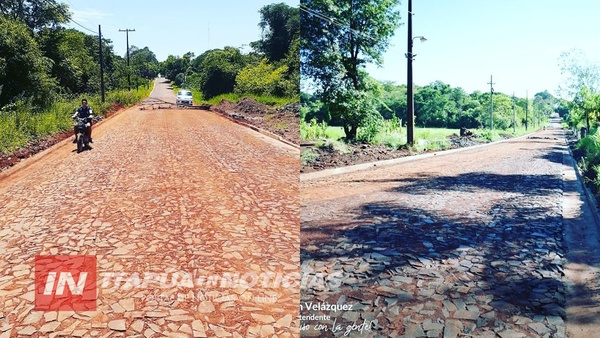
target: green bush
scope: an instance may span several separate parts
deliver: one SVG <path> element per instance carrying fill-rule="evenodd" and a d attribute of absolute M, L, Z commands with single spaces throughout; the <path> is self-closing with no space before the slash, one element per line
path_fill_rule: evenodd
<path fill-rule="evenodd" d="M 491 131 L 489 130 L 485 130 L 479 133 L 480 137 L 486 139 L 487 141 L 494 142 L 500 140 L 501 138 L 497 131 L 495 130 Z"/>
<path fill-rule="evenodd" d="M 402 145 L 406 143 L 406 134 L 403 133 L 397 130 L 397 131 L 382 132 L 377 134 L 372 141 L 373 144 L 384 145 L 390 148 L 395 149 L 399 149 Z"/>
<path fill-rule="evenodd" d="M 317 123 L 317 120 L 313 118 L 309 123 L 303 120 L 300 121 L 300 135 L 302 140 L 313 140 L 321 138 L 326 138 L 326 132 L 328 127 L 325 122 Z"/>
<path fill-rule="evenodd" d="M 315 161 L 319 156 L 317 152 L 316 152 L 312 149 L 308 149 L 304 151 L 303 151 L 300 156 L 301 158 L 301 162 L 303 166 L 307 165 Z"/>
<path fill-rule="evenodd" d="M 357 140 L 361 142 L 368 143 L 372 143 L 375 138 L 380 132 L 383 128 L 384 124 L 384 120 L 380 117 L 382 116 L 377 114 L 372 114 L 366 116 L 358 130 L 357 135 Z"/>
<path fill-rule="evenodd" d="M 351 150 L 349 146 L 345 143 L 341 141 L 337 140 L 334 140 L 328 139 L 320 143 L 316 146 L 327 151 L 332 152 L 343 154 L 349 153 Z"/>
<path fill-rule="evenodd" d="M 580 140 L 576 146 L 576 150 L 583 152 L 583 159 L 578 164 L 583 172 L 587 181 L 592 182 L 596 189 L 597 192 L 600 187 L 600 182 L 598 178 L 600 174 L 599 170 L 600 168 L 600 134 L 598 134 L 597 130 L 593 130 L 586 137 Z"/>
<path fill-rule="evenodd" d="M 239 94 L 272 95 L 280 96 L 285 94 L 283 87 L 287 87 L 283 83 L 285 73 L 288 71 L 287 66 L 276 67 L 263 59 L 256 65 L 249 65 L 242 69 L 237 75 L 235 81 L 235 88 L 234 92 Z"/>

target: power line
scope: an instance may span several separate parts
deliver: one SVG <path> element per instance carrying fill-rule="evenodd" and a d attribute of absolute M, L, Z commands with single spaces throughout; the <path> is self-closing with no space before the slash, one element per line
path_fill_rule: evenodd
<path fill-rule="evenodd" d="M 70 17 L 69 21 L 90 32 L 94 35 L 97 36 L 98 34 L 97 32 L 84 26 L 78 22 L 71 18 Z M 55 3 L 51 2 L 48 0 L 43 0 L 45 3 L 51 6 L 55 9 L 59 9 L 59 8 Z"/>
<path fill-rule="evenodd" d="M 75 24 L 88 31 L 92 33 L 92 34 L 97 36 L 98 35 L 97 32 L 93 31 L 90 29 L 75 21 L 71 19 L 70 21 Z"/>
<path fill-rule="evenodd" d="M 299 9 L 322 20 L 330 23 L 347 30 L 357 35 L 360 35 L 370 40 L 377 41 L 376 38 L 368 34 L 352 28 L 337 19 L 323 14 L 315 11 L 306 7 L 307 6 L 300 4 Z"/>
<path fill-rule="evenodd" d="M 93 33 L 95 33 L 95 32 L 88 28 L 83 26 L 83 25 L 76 22 L 73 19 L 69 20 L 75 23 L 81 27 Z M 71 1 L 67 0 L 66 0 L 71 8 L 77 11 L 79 11 L 72 3 Z M 86 21 L 91 24 L 94 24 L 88 20 L 84 19 Z M 98 35 L 97 33 L 96 35 Z"/>

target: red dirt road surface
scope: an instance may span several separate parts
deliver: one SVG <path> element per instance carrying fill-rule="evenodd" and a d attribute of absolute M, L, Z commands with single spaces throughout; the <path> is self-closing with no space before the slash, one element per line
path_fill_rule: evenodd
<path fill-rule="evenodd" d="M 298 150 L 229 121 L 211 112 L 188 109 L 139 110 L 135 107 L 116 115 L 96 126 L 93 131 L 94 149 L 77 154 L 71 138 L 0 174 L 0 287 L 0 337 L 27 335 L 105 336 L 114 333 L 149 337 L 268 336 L 290 337 L 299 335 L 299 263 Z M 89 312 L 35 311 L 34 260 L 36 255 L 92 255 L 97 257 L 98 288 L 97 309 Z"/>

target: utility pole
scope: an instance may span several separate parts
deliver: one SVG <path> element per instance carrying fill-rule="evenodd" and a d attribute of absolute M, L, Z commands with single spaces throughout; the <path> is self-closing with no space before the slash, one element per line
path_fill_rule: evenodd
<path fill-rule="evenodd" d="M 101 94 L 101 102 L 104 103 L 105 101 L 105 88 L 104 79 L 103 64 L 102 43 L 102 38 L 101 27 L 99 24 L 99 54 L 100 74 Z"/>
<path fill-rule="evenodd" d="M 125 30 L 119 29 L 119 32 L 126 32 L 127 53 L 127 65 L 128 83 L 128 90 L 131 90 L 130 67 L 129 69 L 130 63 L 129 49 L 128 34 L 130 31 L 134 33 L 135 29 L 123 29 Z"/>
<path fill-rule="evenodd" d="M 487 84 L 490 84 L 490 129 L 492 132 L 494 128 L 493 125 L 493 92 L 494 94 L 493 84 L 495 84 L 492 80 L 492 74 L 490 77 L 490 82 Z"/>
<path fill-rule="evenodd" d="M 526 118 L 525 122 L 526 132 L 528 129 L 528 108 L 529 104 L 528 99 L 528 91 L 526 91 Z"/>
<path fill-rule="evenodd" d="M 412 30 L 412 0 L 408 0 L 408 28 L 407 51 L 407 145 L 414 145 L 414 102 L 412 64 L 413 56 L 412 49 L 413 45 Z"/>
<path fill-rule="evenodd" d="M 512 102 L 513 104 L 513 133 L 516 133 L 516 118 L 515 101 L 515 93 L 513 92 Z"/>

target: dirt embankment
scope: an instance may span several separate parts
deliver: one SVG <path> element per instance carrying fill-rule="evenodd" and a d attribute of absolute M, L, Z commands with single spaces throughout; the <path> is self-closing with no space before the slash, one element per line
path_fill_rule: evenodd
<path fill-rule="evenodd" d="M 293 144 L 300 145 L 300 108 L 299 103 L 292 103 L 276 108 L 266 105 L 260 103 L 251 98 L 246 97 L 235 103 L 227 100 L 223 100 L 217 105 L 211 107 L 211 110 L 220 113 L 244 123 L 252 125 L 256 127 L 270 132 Z"/>
<path fill-rule="evenodd" d="M 301 150 L 304 154 L 305 150 L 312 153 L 302 157 L 311 160 L 307 161 L 303 160 L 300 172 L 305 173 L 327 169 L 358 164 L 380 161 L 404 157 L 419 154 L 415 151 L 404 147 L 399 149 L 395 149 L 382 145 L 375 145 L 358 143 L 356 144 L 346 144 L 346 148 L 344 152 L 331 145 L 318 147 L 314 144 L 310 143 L 302 144 Z M 457 135 L 448 136 L 449 145 L 449 149 L 461 148 L 486 143 L 483 139 L 468 136 L 466 137 L 460 137 Z M 436 149 L 434 152 L 440 151 Z"/>

